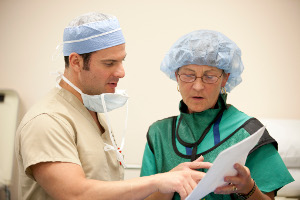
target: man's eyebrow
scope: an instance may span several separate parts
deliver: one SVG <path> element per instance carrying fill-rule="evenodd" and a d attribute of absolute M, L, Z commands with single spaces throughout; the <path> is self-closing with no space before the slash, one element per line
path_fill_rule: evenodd
<path fill-rule="evenodd" d="M 101 60 L 101 62 L 118 62 L 118 60 L 114 59 L 105 59 Z M 126 58 L 127 54 L 126 54 L 122 60 L 124 60 Z"/>
<path fill-rule="evenodd" d="M 101 60 L 101 62 L 117 62 L 117 60 L 111 59 L 103 59 L 105 60 Z"/>

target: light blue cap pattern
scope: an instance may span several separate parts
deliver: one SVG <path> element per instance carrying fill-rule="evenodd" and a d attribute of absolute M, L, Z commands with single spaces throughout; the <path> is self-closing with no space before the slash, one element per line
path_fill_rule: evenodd
<path fill-rule="evenodd" d="M 69 56 L 73 52 L 80 54 L 88 53 L 115 46 L 125 43 L 125 40 L 123 35 L 117 18 L 113 16 L 113 18 L 105 20 L 94 22 L 89 23 L 78 26 L 72 27 L 66 27 L 64 31 L 63 40 L 63 52 L 64 56 Z"/>
<path fill-rule="evenodd" d="M 225 73 L 231 73 L 225 86 L 226 91 L 229 92 L 242 81 L 241 74 L 244 68 L 241 58 L 241 51 L 239 47 L 232 41 L 227 37 L 221 33 L 215 31 L 207 30 L 197 30 L 183 36 L 175 42 L 169 51 L 165 56 L 161 64 L 160 68 L 167 76 L 176 81 L 175 72 L 177 69 L 183 66 L 192 64 L 201 65 L 206 65 L 219 68 L 225 71 Z"/>

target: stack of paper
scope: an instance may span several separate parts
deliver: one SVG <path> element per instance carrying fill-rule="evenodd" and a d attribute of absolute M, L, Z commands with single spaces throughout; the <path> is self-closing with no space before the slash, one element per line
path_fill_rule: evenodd
<path fill-rule="evenodd" d="M 198 200 L 204 197 L 215 190 L 218 187 L 225 185 L 229 183 L 224 182 L 224 176 L 233 176 L 237 175 L 237 171 L 233 167 L 236 162 L 242 165 L 245 165 L 246 160 L 250 150 L 254 148 L 263 134 L 265 127 L 261 127 L 257 132 L 238 143 L 226 149 L 219 154 L 213 163 L 213 166 L 209 169 L 204 177 L 198 184 L 192 192 L 185 200 Z"/>

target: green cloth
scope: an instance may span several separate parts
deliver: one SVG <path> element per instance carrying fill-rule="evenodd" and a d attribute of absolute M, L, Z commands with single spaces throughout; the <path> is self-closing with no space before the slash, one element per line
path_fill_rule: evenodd
<path fill-rule="evenodd" d="M 202 135 L 206 128 L 213 122 L 220 112 L 220 111 L 225 109 L 225 105 L 222 98 L 219 98 L 215 107 L 216 108 L 206 110 L 202 112 L 189 114 L 185 112 L 187 112 L 187 106 L 181 100 L 180 104 L 180 116 L 182 119 L 181 123 L 184 125 L 179 127 L 182 128 L 186 128 L 178 131 L 179 135 L 180 135 L 181 139 L 188 143 L 193 143 L 197 141 Z"/>
<path fill-rule="evenodd" d="M 182 162 L 190 162 L 191 157 L 187 155 L 185 146 L 181 144 L 172 132 L 173 126 L 173 118 L 168 118 L 158 121 L 151 125 L 147 137 L 147 142 L 144 154 L 141 172 L 141 176 L 146 176 L 169 171 Z M 274 146 L 270 143 L 262 146 L 257 149 L 249 155 L 246 162 L 246 166 L 250 169 L 252 178 L 256 181 L 257 185 L 262 192 L 268 192 L 275 191 L 287 184 L 294 181 Z M 213 162 L 216 157 L 220 152 L 242 140 L 250 135 L 245 129 L 240 127 L 251 118 L 238 110 L 233 106 L 229 106 L 223 113 L 219 126 L 221 145 L 214 146 L 213 125 L 203 140 L 197 147 L 197 156 L 204 155 L 204 161 Z M 186 142 L 192 143 L 199 139 L 202 134 L 204 129 L 211 123 L 216 116 L 216 112 L 210 111 L 203 114 L 194 114 L 190 115 L 183 113 L 177 117 L 177 125 L 179 117 L 183 117 L 178 130 L 180 138 Z M 203 198 L 206 200 L 215 199 L 237 199 L 237 197 L 228 195 L 216 195 L 212 193 Z M 219 98 L 217 110 L 223 108 L 222 102 Z M 176 192 L 173 199 L 181 199 Z M 204 121 L 203 118 L 209 118 Z M 203 169 L 202 171 L 207 171 Z"/>

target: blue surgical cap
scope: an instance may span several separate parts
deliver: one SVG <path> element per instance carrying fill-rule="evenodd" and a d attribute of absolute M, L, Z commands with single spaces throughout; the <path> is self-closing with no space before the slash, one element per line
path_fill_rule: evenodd
<path fill-rule="evenodd" d="M 173 45 L 169 51 L 165 56 L 161 64 L 160 68 L 167 76 L 176 81 L 175 72 L 177 69 L 183 66 L 192 64 L 199 65 L 205 65 L 209 66 L 216 67 L 225 71 L 225 73 L 231 73 L 225 86 L 226 91 L 230 92 L 232 89 L 242 81 L 241 74 L 244 68 L 241 58 L 241 51 L 237 45 L 227 37 L 221 33 L 215 31 L 207 30 L 197 30 L 183 36 L 176 41 Z"/>
<path fill-rule="evenodd" d="M 73 52 L 80 54 L 93 52 L 115 46 L 125 43 L 125 40 L 123 35 L 118 21 L 116 17 L 112 17 L 114 18 L 89 23 L 78 26 L 70 27 L 66 27 L 64 31 L 63 40 L 63 52 L 64 56 L 69 56 Z"/>

